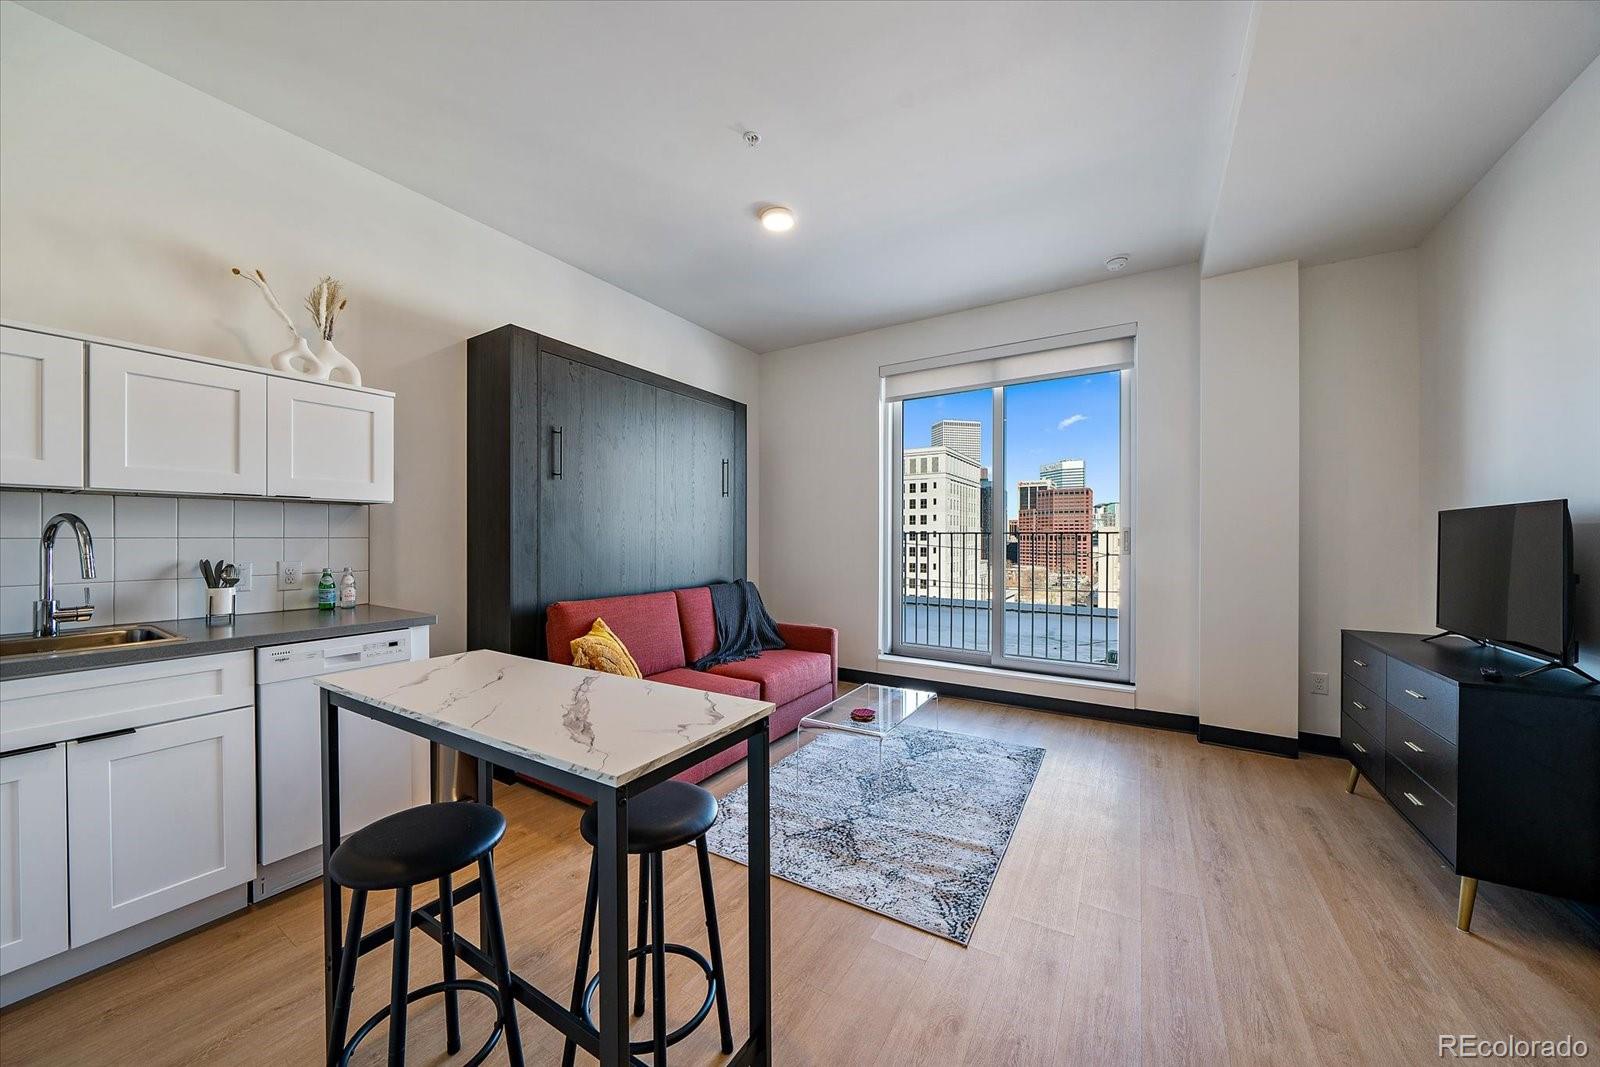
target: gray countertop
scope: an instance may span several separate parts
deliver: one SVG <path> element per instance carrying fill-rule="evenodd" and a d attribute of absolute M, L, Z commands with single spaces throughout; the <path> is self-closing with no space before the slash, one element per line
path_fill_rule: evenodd
<path fill-rule="evenodd" d="M 259 648 L 265 646 L 367 633 L 437 623 L 436 614 L 378 605 L 362 605 L 355 608 L 325 612 L 314 609 L 238 615 L 232 625 L 208 625 L 204 619 L 150 620 L 151 624 L 180 635 L 185 641 L 123 646 L 65 654 L 55 653 L 10 657 L 0 661 L 0 681 Z"/>

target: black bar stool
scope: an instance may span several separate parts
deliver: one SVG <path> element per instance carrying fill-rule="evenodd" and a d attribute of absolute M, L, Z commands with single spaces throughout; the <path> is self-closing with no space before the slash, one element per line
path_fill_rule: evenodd
<path fill-rule="evenodd" d="M 352 890 L 351 911 L 339 965 L 328 1057 L 329 1064 L 346 1064 L 361 1041 L 384 1019 L 389 1019 L 389 1064 L 404 1064 L 406 1005 L 420 998 L 441 993 L 445 995 L 447 1052 L 459 1052 L 458 992 L 482 994 L 497 1005 L 496 1025 L 468 1066 L 483 1063 L 504 1032 L 511 1064 L 523 1064 L 509 964 L 493 870 L 492 851 L 506 830 L 506 819 L 496 808 L 470 802 L 426 804 L 387 816 L 350 835 L 332 854 L 327 873 L 335 883 Z M 396 892 L 390 1005 L 373 1015 L 345 1043 L 367 894 L 388 889 Z M 457 978 L 451 874 L 476 862 L 480 873 L 479 901 L 490 943 L 482 946 L 494 962 L 496 984 Z M 412 908 L 412 887 L 434 880 L 439 884 L 443 980 L 408 992 L 410 930 L 417 920 Z"/>
<path fill-rule="evenodd" d="M 718 1013 L 722 1053 L 732 1053 L 733 1045 L 713 887 L 705 835 L 717 818 L 717 800 L 709 791 L 692 784 L 668 780 L 629 800 L 627 852 L 640 855 L 640 884 L 637 941 L 628 958 L 637 959 L 633 1011 L 635 1017 L 644 1015 L 645 958 L 652 960 L 652 1040 L 630 1042 L 630 1052 L 654 1051 L 655 1067 L 666 1065 L 666 1048 L 688 1036 L 705 1020 L 714 1002 Z M 696 846 L 711 962 L 690 947 L 665 941 L 663 853 L 691 842 Z M 707 997 L 691 1019 L 668 1034 L 666 1027 L 665 955 L 676 954 L 697 963 L 707 979 Z M 598 894 L 598 873 L 592 856 L 571 1006 L 592 1029 L 596 1029 L 589 1006 L 599 982 L 599 975 L 586 982 L 595 928 Z M 592 805 L 580 818 L 580 834 L 594 848 L 598 837 L 596 810 Z M 563 1067 L 573 1067 L 576 1045 L 569 1039 L 564 1048 Z M 653 929 L 646 940 L 647 914 Z"/>

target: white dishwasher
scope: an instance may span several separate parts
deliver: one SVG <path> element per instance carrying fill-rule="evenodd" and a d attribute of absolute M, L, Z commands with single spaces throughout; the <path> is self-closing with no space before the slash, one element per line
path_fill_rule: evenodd
<path fill-rule="evenodd" d="M 313 679 L 322 675 L 427 657 L 427 629 L 401 630 L 261 648 L 257 652 L 258 868 L 251 899 L 259 900 L 321 875 L 320 695 Z M 342 833 L 346 835 L 385 815 L 427 800 L 428 755 L 426 743 L 412 735 L 342 710 L 339 724 Z"/>

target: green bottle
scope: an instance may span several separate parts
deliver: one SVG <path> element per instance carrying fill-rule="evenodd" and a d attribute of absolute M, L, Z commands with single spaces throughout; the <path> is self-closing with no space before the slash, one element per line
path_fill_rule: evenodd
<path fill-rule="evenodd" d="M 330 568 L 326 567 L 322 570 L 317 589 L 317 604 L 319 611 L 333 611 L 337 603 L 337 588 Z"/>

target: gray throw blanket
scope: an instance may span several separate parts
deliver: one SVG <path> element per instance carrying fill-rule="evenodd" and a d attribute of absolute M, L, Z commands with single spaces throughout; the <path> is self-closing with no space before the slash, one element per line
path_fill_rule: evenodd
<path fill-rule="evenodd" d="M 785 645 L 778 633 L 776 624 L 768 613 L 754 584 L 744 579 L 709 585 L 716 628 L 717 643 L 712 652 L 691 664 L 694 670 L 705 670 L 714 666 L 759 656 L 763 650 L 782 649 Z"/>

